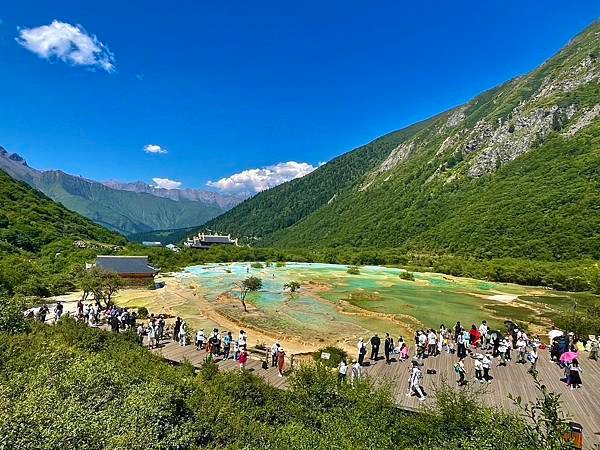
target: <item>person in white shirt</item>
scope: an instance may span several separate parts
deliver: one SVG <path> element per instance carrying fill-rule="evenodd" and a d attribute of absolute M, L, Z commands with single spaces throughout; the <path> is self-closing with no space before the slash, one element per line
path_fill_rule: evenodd
<path fill-rule="evenodd" d="M 345 359 L 342 359 L 342 360 L 339 365 L 338 370 L 338 381 L 341 382 L 345 382 L 346 380 L 347 373 L 348 369 L 348 366 Z"/>
<path fill-rule="evenodd" d="M 362 375 L 361 370 L 362 372 L 361 366 L 357 360 L 353 360 L 354 364 L 353 363 L 351 374 L 352 378 L 352 382 L 358 381 L 361 377 Z"/>
<path fill-rule="evenodd" d="M 479 327 L 479 331 L 481 336 L 481 345 L 482 349 L 487 349 L 488 341 L 488 333 L 489 329 L 486 321 L 484 319 Z"/>
<path fill-rule="evenodd" d="M 413 365 L 410 376 L 409 381 L 409 386 L 410 388 L 409 395 L 416 395 L 419 401 L 424 401 L 427 397 L 421 383 L 423 376 L 422 372 L 419 367 L 419 363 L 416 361 L 411 362 Z"/>
<path fill-rule="evenodd" d="M 179 332 L 179 336 L 178 337 L 180 346 L 184 346 L 188 343 L 186 343 L 187 335 L 187 326 L 185 321 L 182 321 Z"/>
<path fill-rule="evenodd" d="M 204 348 L 205 342 L 205 336 L 204 329 L 202 328 L 197 332 L 196 339 L 196 346 L 197 350 L 200 350 Z"/>
<path fill-rule="evenodd" d="M 148 347 L 153 349 L 156 345 L 156 330 L 154 325 L 150 322 L 147 329 L 148 343 Z"/>
<path fill-rule="evenodd" d="M 537 365 L 538 355 L 537 348 L 534 344 L 530 350 L 528 355 L 528 359 L 531 365 L 529 369 L 530 374 L 531 373 L 536 373 L 537 371 Z"/>
<path fill-rule="evenodd" d="M 483 362 L 482 364 L 483 355 L 477 355 L 475 356 L 474 365 L 475 373 L 475 377 L 480 383 L 484 383 L 485 381 L 483 375 Z"/>
<path fill-rule="evenodd" d="M 428 356 L 434 356 L 436 355 L 437 347 L 437 338 L 436 333 L 432 330 L 434 329 L 430 329 L 428 335 L 427 334 L 428 352 Z"/>
<path fill-rule="evenodd" d="M 363 364 L 365 355 L 367 351 L 365 343 L 363 338 L 360 338 L 360 339 L 357 345 L 358 355 L 358 364 L 362 366 Z"/>
<path fill-rule="evenodd" d="M 483 371 L 483 379 L 489 383 L 491 383 L 492 379 L 490 372 L 492 365 L 493 358 L 490 353 L 488 353 L 483 357 L 482 361 Z"/>
<path fill-rule="evenodd" d="M 526 355 L 526 342 L 523 338 L 522 335 L 517 339 L 516 348 L 517 346 L 518 356 L 518 363 L 524 364 L 527 362 L 525 361 Z"/>

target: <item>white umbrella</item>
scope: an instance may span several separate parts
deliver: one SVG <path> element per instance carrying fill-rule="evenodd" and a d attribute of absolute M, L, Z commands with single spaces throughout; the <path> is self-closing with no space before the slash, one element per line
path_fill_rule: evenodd
<path fill-rule="evenodd" d="M 548 335 L 551 341 L 552 340 L 557 337 L 559 336 L 563 336 L 564 334 L 562 331 L 558 330 L 551 330 L 548 334 Z"/>

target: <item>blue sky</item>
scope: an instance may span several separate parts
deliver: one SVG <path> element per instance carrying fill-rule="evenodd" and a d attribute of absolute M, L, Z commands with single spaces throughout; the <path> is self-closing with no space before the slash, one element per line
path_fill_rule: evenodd
<path fill-rule="evenodd" d="M 560 49 L 568 40 L 600 16 L 600 3 L 544 1 L 463 2 L 335 1 L 272 2 L 142 1 L 106 1 L 100 2 L 18 0 L 0 5 L 0 145 L 23 155 L 36 169 L 56 168 L 92 179 L 152 182 L 153 178 L 175 180 L 183 187 L 204 188 L 209 180 L 218 180 L 246 170 L 292 161 L 315 166 L 381 135 L 465 102 L 485 89 L 531 70 Z M 44 39 L 64 39 L 65 33 L 81 45 L 91 43 L 97 51 L 72 53 L 72 46 L 44 54 Z M 309 165 L 281 166 L 251 175 L 280 178 L 311 169 Z M 144 146 L 158 145 L 168 153 L 146 153 Z M 225 182 L 216 186 L 235 190 Z"/>

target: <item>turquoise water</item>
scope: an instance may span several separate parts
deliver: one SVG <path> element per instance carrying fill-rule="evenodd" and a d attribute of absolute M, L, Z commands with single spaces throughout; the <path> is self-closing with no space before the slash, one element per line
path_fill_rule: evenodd
<path fill-rule="evenodd" d="M 278 328 L 288 328 L 296 332 L 315 331 L 325 334 L 335 332 L 342 328 L 354 330 L 358 333 L 364 330 L 374 330 L 395 332 L 403 328 L 394 319 L 409 316 L 416 318 L 423 326 L 436 327 L 443 323 L 448 326 L 457 320 L 476 323 L 484 319 L 499 325 L 502 318 L 491 319 L 489 302 L 476 295 L 508 294 L 522 295 L 527 292 L 526 288 L 514 285 L 493 283 L 478 280 L 453 278 L 439 274 L 415 273 L 415 282 L 399 279 L 401 269 L 376 266 L 361 266 L 359 275 L 347 274 L 348 266 L 344 265 L 313 263 L 288 263 L 283 267 L 252 268 L 250 263 L 228 263 L 188 267 L 180 276 L 193 278 L 203 296 L 210 302 L 214 302 L 220 294 L 227 293 L 238 296 L 233 283 L 249 276 L 260 277 L 263 283 L 261 291 L 249 294 L 247 300 L 264 314 L 260 319 L 260 326 L 269 326 L 270 321 Z M 282 288 L 287 281 L 299 281 L 303 287 L 292 297 Z M 378 314 L 360 314 L 361 312 Z"/>

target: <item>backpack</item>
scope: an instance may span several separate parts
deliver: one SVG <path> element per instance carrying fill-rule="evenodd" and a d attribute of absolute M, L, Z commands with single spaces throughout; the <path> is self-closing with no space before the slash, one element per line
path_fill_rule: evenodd
<path fill-rule="evenodd" d="M 461 368 L 459 363 L 455 363 L 454 365 L 454 369 L 456 373 L 460 373 L 461 372 Z"/>

